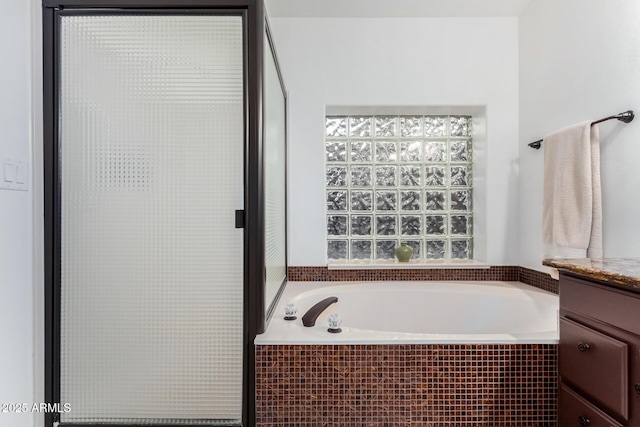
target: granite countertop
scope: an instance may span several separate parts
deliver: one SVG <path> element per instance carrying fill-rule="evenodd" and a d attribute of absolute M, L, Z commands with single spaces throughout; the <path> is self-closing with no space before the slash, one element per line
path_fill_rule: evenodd
<path fill-rule="evenodd" d="M 624 288 L 628 288 L 637 292 L 640 291 L 640 258 L 615 258 L 593 259 L 589 258 L 577 259 L 547 259 L 543 260 L 543 265 L 556 268 L 560 270 L 566 271 L 599 281 L 614 283 L 619 286 Z"/>

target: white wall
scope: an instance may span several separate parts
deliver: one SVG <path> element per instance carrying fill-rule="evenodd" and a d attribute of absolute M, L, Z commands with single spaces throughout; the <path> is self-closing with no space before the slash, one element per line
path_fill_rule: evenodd
<path fill-rule="evenodd" d="M 631 109 L 640 114 L 640 3 L 636 0 L 534 0 L 520 17 L 520 204 L 520 265 L 541 270 L 542 179 L 543 153 L 526 147 L 526 143 L 539 139 L 556 130 L 577 122 L 597 119 Z M 613 121 L 600 125 L 601 139 L 601 164 L 603 207 L 604 257 L 640 257 L 640 228 L 637 223 L 640 216 L 640 179 L 638 169 L 640 154 L 640 119 L 629 124 Z"/>
<path fill-rule="evenodd" d="M 33 369 L 34 337 L 33 305 L 32 242 L 32 191 L 16 191 L 0 189 L 0 403 L 33 403 L 35 390 Z M 31 31 L 30 1 L 2 1 L 3 12 L 0 16 L 0 55 L 4 60 L 0 70 L 0 166 L 9 157 L 31 160 Z M 34 415 L 30 413 L 0 413 L 0 427 L 33 426 Z"/>
<path fill-rule="evenodd" d="M 487 120 L 487 225 L 487 261 L 493 264 L 518 264 L 517 214 L 518 98 L 518 18 L 390 18 L 374 19 L 302 18 L 272 18 L 270 22 L 285 83 L 290 94 L 289 255 L 289 264 L 295 266 L 325 266 L 324 118 L 325 106 L 423 106 L 456 105 L 486 106 Z"/>

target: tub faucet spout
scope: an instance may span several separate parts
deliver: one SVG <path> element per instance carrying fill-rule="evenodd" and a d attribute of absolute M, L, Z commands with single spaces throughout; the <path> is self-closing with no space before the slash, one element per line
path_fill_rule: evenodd
<path fill-rule="evenodd" d="M 317 319 L 321 313 L 325 311 L 328 307 L 334 303 L 338 302 L 338 298 L 334 296 L 323 299 L 319 302 L 313 306 L 306 312 L 302 318 L 303 325 L 306 327 L 313 327 L 315 324 Z"/>

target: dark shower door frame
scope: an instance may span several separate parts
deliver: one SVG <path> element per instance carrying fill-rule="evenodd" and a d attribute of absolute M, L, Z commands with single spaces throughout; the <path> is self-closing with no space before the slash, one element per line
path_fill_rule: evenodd
<path fill-rule="evenodd" d="M 45 277 L 44 283 L 45 343 L 45 402 L 60 403 L 60 360 L 61 304 L 60 197 L 58 159 L 58 125 L 59 29 L 57 21 L 61 15 L 111 13 L 134 14 L 201 14 L 241 16 L 243 21 L 244 127 L 245 154 L 244 163 L 244 237 L 243 380 L 242 426 L 255 426 L 255 353 L 253 341 L 256 335 L 264 330 L 267 318 L 276 303 L 265 309 L 265 237 L 263 162 L 263 73 L 265 37 L 267 31 L 266 16 L 262 0 L 59 0 L 43 0 L 43 93 L 44 115 L 44 250 Z M 52 427 L 54 422 L 60 422 L 60 413 L 45 413 L 45 426 Z M 69 427 L 82 427 L 86 424 L 63 423 L 59 425 Z M 102 427 L 126 427 L 126 424 L 101 424 Z M 190 424 L 171 425 L 160 424 L 164 427 L 183 427 Z"/>

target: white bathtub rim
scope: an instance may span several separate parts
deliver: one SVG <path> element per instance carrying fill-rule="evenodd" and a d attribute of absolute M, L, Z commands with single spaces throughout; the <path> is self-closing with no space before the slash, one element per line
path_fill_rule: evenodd
<path fill-rule="evenodd" d="M 288 282 L 265 332 L 256 337 L 254 343 L 258 345 L 331 345 L 354 344 L 360 345 L 419 344 L 557 344 L 559 340 L 558 329 L 515 334 L 499 333 L 495 334 L 433 334 L 381 331 L 343 327 L 341 333 L 329 333 L 326 326 L 322 321 L 311 328 L 300 326 L 300 318 L 304 313 L 298 313 L 298 320 L 293 322 L 285 321 L 282 315 L 285 305 L 300 295 L 309 295 L 328 296 L 326 288 L 335 288 L 336 293 L 354 286 L 366 286 L 368 291 L 387 291 L 396 284 L 407 289 L 436 292 L 441 289 L 451 292 L 452 285 L 469 284 L 474 285 L 473 292 L 484 293 L 500 293 L 502 289 L 513 292 L 514 288 L 536 295 L 543 299 L 557 303 L 557 295 L 520 282 L 510 281 L 409 281 L 375 282 L 366 283 L 360 282 Z"/>
<path fill-rule="evenodd" d="M 544 344 L 558 344 L 558 334 L 556 330 L 526 334 L 423 334 L 384 332 L 343 327 L 341 333 L 328 333 L 326 326 L 317 326 L 305 329 L 304 336 L 295 332 L 290 334 L 268 333 L 258 335 L 255 340 L 255 345 L 392 345 L 415 344 Z"/>

